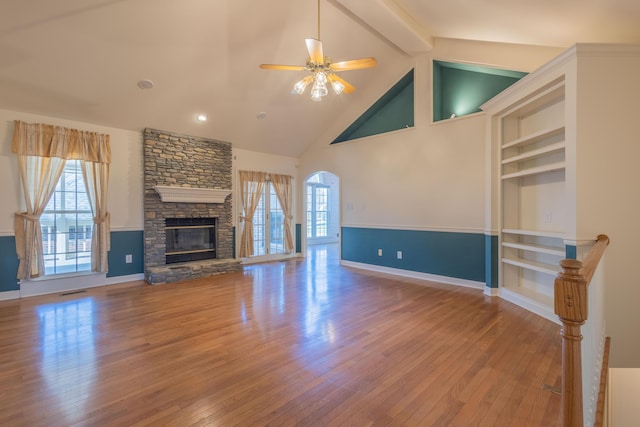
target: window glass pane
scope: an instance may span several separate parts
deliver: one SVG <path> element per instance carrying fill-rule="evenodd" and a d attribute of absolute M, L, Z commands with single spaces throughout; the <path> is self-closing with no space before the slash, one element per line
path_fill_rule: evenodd
<path fill-rule="evenodd" d="M 81 211 L 91 211 L 91 207 L 86 192 L 82 192 L 77 194 L 77 209 Z"/>
<path fill-rule="evenodd" d="M 79 160 L 68 160 L 66 164 L 53 196 L 49 201 L 41 218 L 42 243 L 45 263 L 45 274 L 56 274 L 91 270 L 91 232 L 93 224 L 93 220 L 83 180 Z"/>
<path fill-rule="evenodd" d="M 326 237 L 327 235 L 327 212 L 316 212 L 316 237 Z"/>

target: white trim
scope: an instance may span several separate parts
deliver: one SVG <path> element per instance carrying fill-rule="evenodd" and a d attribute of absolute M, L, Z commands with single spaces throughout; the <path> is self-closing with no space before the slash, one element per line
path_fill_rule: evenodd
<path fill-rule="evenodd" d="M 20 280 L 20 298 L 55 293 L 77 290 L 101 286 L 105 285 L 106 275 L 104 272 L 99 274 L 84 274 L 76 276 L 72 276 L 64 275 L 61 277 L 52 278 L 48 279 L 45 277 L 34 280 Z"/>
<path fill-rule="evenodd" d="M 8 291 L 0 292 L 0 301 L 10 300 L 15 299 L 19 299 L 20 297 L 20 291 L 16 290 L 12 291 Z"/>
<path fill-rule="evenodd" d="M 110 226 L 110 231 L 120 232 L 121 231 L 139 231 L 144 232 L 144 231 L 143 227 L 138 227 L 128 226 L 130 227 L 124 226 L 112 226 L 114 225 Z"/>
<path fill-rule="evenodd" d="M 487 112 L 483 111 L 474 112 L 466 114 L 452 118 L 445 118 L 435 121 L 434 121 L 432 116 L 430 125 L 434 126 L 443 125 L 447 123 L 452 123 L 461 120 L 474 118 L 480 116 L 485 116 Z"/>
<path fill-rule="evenodd" d="M 498 296 L 499 298 L 500 294 L 500 289 L 498 288 L 492 288 L 485 286 L 484 291 L 483 293 L 487 296 L 493 297 Z"/>
<path fill-rule="evenodd" d="M 557 315 L 552 311 L 550 307 L 545 304 L 536 301 L 519 294 L 519 293 L 511 291 L 505 288 L 499 288 L 499 294 L 500 298 L 519 306 L 529 311 L 555 323 L 560 325 L 560 321 Z"/>
<path fill-rule="evenodd" d="M 40 278 L 36 280 L 22 280 L 20 284 L 19 298 L 71 291 L 86 289 L 108 285 L 144 279 L 144 274 L 139 274 L 111 277 L 107 278 L 105 273 L 94 273 L 92 274 L 83 274 L 74 276 L 64 275 L 53 278 Z"/>
<path fill-rule="evenodd" d="M 123 226 L 113 226 L 113 224 L 110 228 L 111 231 L 119 232 L 120 231 L 144 231 L 143 227 Z M 14 230 L 0 230 L 0 237 L 14 237 L 15 235 Z"/>
<path fill-rule="evenodd" d="M 187 187 L 165 186 L 157 185 L 153 187 L 160 196 L 162 202 L 173 202 L 196 203 L 224 203 L 226 198 L 233 191 L 230 189 L 219 189 L 197 188 Z"/>
<path fill-rule="evenodd" d="M 595 244 L 596 240 L 597 239 L 565 239 L 564 242 L 565 245 L 569 245 L 578 247 L 583 246 L 591 246 Z"/>
<path fill-rule="evenodd" d="M 138 273 L 140 274 L 124 275 L 122 276 L 106 277 L 105 285 L 110 285 L 128 282 L 144 280 L 144 273 Z"/>
<path fill-rule="evenodd" d="M 341 227 L 358 228 L 384 229 L 393 230 L 418 231 L 446 232 L 455 233 L 462 233 L 485 234 L 484 228 L 480 228 L 470 227 L 466 228 L 462 227 L 436 227 L 414 226 L 404 226 L 400 225 L 396 226 L 392 225 L 359 224 L 342 224 Z"/>
<path fill-rule="evenodd" d="M 344 266 L 362 269 L 377 272 L 389 274 L 398 276 L 407 277 L 447 284 L 471 288 L 481 290 L 485 287 L 485 283 L 481 282 L 431 274 L 387 267 L 380 266 L 369 264 L 350 261 L 341 260 L 340 264 Z"/>

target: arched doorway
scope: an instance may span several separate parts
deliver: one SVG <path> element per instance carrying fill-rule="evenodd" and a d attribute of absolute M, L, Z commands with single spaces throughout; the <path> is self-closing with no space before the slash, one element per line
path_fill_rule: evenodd
<path fill-rule="evenodd" d="M 329 172 L 323 171 L 312 173 L 305 181 L 304 199 L 305 207 L 305 223 L 303 227 L 303 231 L 307 248 L 318 245 L 334 245 L 337 252 L 340 239 L 340 204 L 339 177 Z"/>

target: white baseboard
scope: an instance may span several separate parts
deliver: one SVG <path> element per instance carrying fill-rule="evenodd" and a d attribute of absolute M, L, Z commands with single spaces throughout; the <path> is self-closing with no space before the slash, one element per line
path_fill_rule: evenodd
<path fill-rule="evenodd" d="M 447 284 L 466 287 L 481 290 L 485 288 L 484 282 L 475 281 L 431 274 L 380 266 L 369 264 L 340 260 L 341 265 L 372 271 L 394 275 L 413 278 Z"/>
<path fill-rule="evenodd" d="M 20 290 L 14 298 L 19 298 L 72 291 L 86 289 L 138 280 L 144 280 L 144 274 L 139 274 L 111 277 L 107 278 L 105 273 L 83 274 L 75 276 L 65 276 L 56 278 L 21 281 L 20 286 Z M 0 293 L 2 297 L 4 293 Z"/>
<path fill-rule="evenodd" d="M 484 290 L 484 294 L 488 296 L 494 297 L 495 296 L 500 296 L 500 292 L 499 288 L 490 288 L 485 286 Z"/>
<path fill-rule="evenodd" d="M 20 291 L 16 290 L 12 291 L 10 291 L 0 292 L 0 301 L 16 299 L 20 299 Z"/>
<path fill-rule="evenodd" d="M 105 283 L 105 285 L 109 285 L 122 283 L 135 281 L 144 280 L 144 272 L 139 274 L 125 275 L 121 276 L 107 277 Z"/>
<path fill-rule="evenodd" d="M 509 290 L 505 288 L 501 288 L 499 294 L 501 298 L 506 300 L 540 316 L 557 324 L 561 324 L 561 323 L 558 317 L 553 311 L 552 307 L 549 307 L 532 299 L 515 292 Z"/>

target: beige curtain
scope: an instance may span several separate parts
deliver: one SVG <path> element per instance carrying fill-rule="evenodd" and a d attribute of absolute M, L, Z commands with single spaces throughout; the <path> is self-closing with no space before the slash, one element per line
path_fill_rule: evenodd
<path fill-rule="evenodd" d="M 44 267 L 40 225 L 39 219 L 53 193 L 67 160 L 74 159 L 107 165 L 95 173 L 101 177 L 94 180 L 99 182 L 92 191 L 87 187 L 87 192 L 94 191 L 96 195 L 96 205 L 100 207 L 93 213 L 98 223 L 104 224 L 104 228 L 98 234 L 109 234 L 108 212 L 106 212 L 106 183 L 108 179 L 108 165 L 111 159 L 109 136 L 95 133 L 42 124 L 31 124 L 15 120 L 12 150 L 17 156 L 26 207 L 26 211 L 16 213 L 14 223 L 16 238 L 16 249 L 20 262 L 18 272 L 18 279 L 27 279 L 44 275 Z M 98 264 L 104 264 L 106 269 L 106 252 L 103 259 Z M 103 255 L 100 251 L 92 252 L 92 259 L 96 254 Z M 108 251 L 108 238 L 106 245 Z"/>
<path fill-rule="evenodd" d="M 14 224 L 16 244 L 16 250 L 19 260 L 17 279 L 27 279 L 44 275 L 44 265 L 40 217 L 53 193 L 64 168 L 66 160 L 58 158 L 54 158 L 31 156 L 18 156 L 18 162 L 26 207 L 26 211 L 16 213 L 14 217 Z"/>
<path fill-rule="evenodd" d="M 107 208 L 107 202 L 109 171 L 109 163 L 98 163 L 87 161 L 82 161 L 81 165 L 83 176 L 88 198 L 90 203 L 94 222 L 92 231 L 91 262 L 93 272 L 108 272 L 108 252 L 110 249 L 110 217 Z"/>
<path fill-rule="evenodd" d="M 239 171 L 240 178 L 241 196 L 242 207 L 243 211 L 240 220 L 243 224 L 240 242 L 240 248 L 239 257 L 247 257 L 252 256 L 254 251 L 253 230 L 253 217 L 264 188 L 267 175 L 265 172 Z"/>
<path fill-rule="evenodd" d="M 292 228 L 292 222 L 293 218 L 292 213 L 292 196 L 293 192 L 292 187 L 292 176 L 284 175 L 271 174 L 270 179 L 275 191 L 283 212 L 285 218 L 284 225 L 284 251 L 287 253 L 291 253 L 294 248 L 294 244 Z"/>

